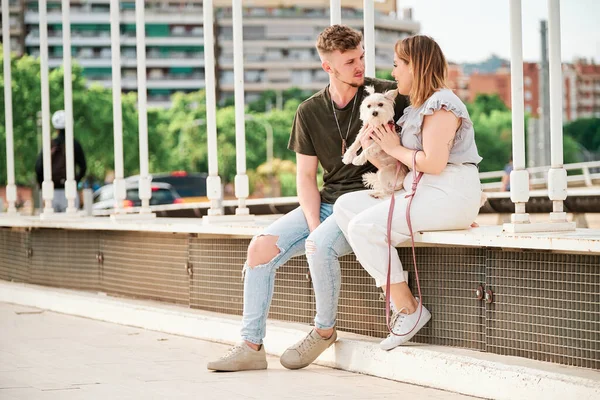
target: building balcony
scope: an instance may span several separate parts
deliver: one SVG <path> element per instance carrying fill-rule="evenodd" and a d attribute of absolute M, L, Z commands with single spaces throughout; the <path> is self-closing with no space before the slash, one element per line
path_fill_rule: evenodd
<path fill-rule="evenodd" d="M 254 82 L 252 83 L 245 83 L 244 88 L 246 92 L 260 92 L 268 90 L 286 90 L 292 87 L 296 87 L 305 90 L 312 90 L 317 91 L 324 88 L 327 83 L 319 82 L 313 82 L 301 84 L 294 85 L 289 82 Z M 220 85 L 220 90 L 224 92 L 234 92 L 234 83 L 229 84 L 225 83 Z"/>
<path fill-rule="evenodd" d="M 23 32 L 23 30 L 21 26 L 19 24 L 18 26 L 14 26 L 10 27 L 9 32 L 11 36 L 20 36 Z"/>
<path fill-rule="evenodd" d="M 205 80 L 191 77 L 185 79 L 174 77 L 165 77 L 163 78 L 147 79 L 146 84 L 148 90 L 155 89 L 188 90 L 197 90 L 205 87 Z M 136 90 L 138 86 L 137 78 L 122 78 L 121 83 L 121 88 L 125 90 Z M 106 88 L 112 88 L 112 80 L 105 77 L 94 79 L 91 76 L 87 81 L 101 84 Z"/>
<path fill-rule="evenodd" d="M 204 46 L 204 40 L 200 37 L 146 37 L 146 46 Z M 71 41 L 73 46 L 79 46 L 110 47 L 111 43 L 110 35 L 94 35 L 94 36 L 72 33 Z M 63 42 L 62 39 L 62 31 L 49 33 L 48 42 L 49 46 L 61 46 Z M 39 34 L 31 33 L 25 39 L 26 46 L 40 46 L 40 41 Z M 120 40 L 121 46 L 136 46 L 136 38 L 122 35 Z"/>
<path fill-rule="evenodd" d="M 589 98 L 585 99 L 584 98 L 580 98 L 579 100 L 578 98 L 578 105 L 581 106 L 587 107 L 592 106 L 596 103 L 593 98 Z"/>
<path fill-rule="evenodd" d="M 146 61 L 146 68 L 161 67 L 204 67 L 204 60 L 202 56 L 198 58 L 148 58 Z M 95 68 L 110 67 L 112 66 L 112 62 L 111 58 L 102 57 L 90 58 L 79 58 L 74 55 L 73 60 L 83 67 L 88 68 L 92 67 Z M 137 68 L 137 59 L 134 57 L 130 57 L 122 56 L 121 61 L 121 66 L 124 67 Z M 54 56 L 49 59 L 49 67 L 52 68 L 60 67 L 63 62 L 63 58 Z"/>
<path fill-rule="evenodd" d="M 159 46 L 163 45 L 168 46 L 204 46 L 204 39 L 201 37 L 192 37 L 188 36 L 184 37 L 180 36 L 170 36 L 168 37 L 146 37 L 146 45 L 151 46 Z M 121 36 L 121 45 L 136 45 L 136 41 L 135 37 L 127 37 Z"/>
<path fill-rule="evenodd" d="M 321 69 L 321 61 L 302 61 L 296 60 L 283 59 L 279 60 L 273 60 L 257 62 L 244 62 L 244 69 L 256 69 L 260 70 L 269 69 Z M 227 61 L 219 64 L 220 69 L 225 70 L 233 70 L 233 61 Z"/>
<path fill-rule="evenodd" d="M 329 16 L 318 18 L 267 18 L 261 17 L 244 19 L 244 26 L 263 26 L 286 25 L 307 26 L 307 20 L 310 19 L 313 26 L 329 25 L 330 21 Z M 414 33 L 420 31 L 420 23 L 410 20 L 399 20 L 391 18 L 380 18 L 375 19 L 375 28 L 389 29 L 394 31 Z M 351 18 L 349 19 L 344 19 L 343 23 L 357 29 L 362 29 L 364 22 L 362 18 Z M 219 19 L 219 25 L 229 27 L 233 25 L 232 19 L 227 18 L 223 19 Z M 314 33 L 307 29 L 305 40 L 314 40 Z"/>
<path fill-rule="evenodd" d="M 316 69 L 319 70 L 322 68 L 320 61 L 290 60 L 288 57 L 283 59 L 259 61 L 260 62 L 244 62 L 244 69 L 246 70 L 250 69 L 261 70 L 286 69 L 303 70 L 311 69 L 312 70 Z M 392 64 L 392 60 L 382 59 L 376 61 L 376 69 L 391 70 L 393 66 Z M 219 70 L 233 70 L 233 59 L 229 58 L 219 61 Z"/>
<path fill-rule="evenodd" d="M 153 12 L 145 12 L 145 24 L 160 23 L 172 23 L 194 25 L 202 25 L 203 21 L 203 13 L 193 12 L 165 13 Z M 110 16 L 109 12 L 84 12 L 71 9 L 70 18 L 72 24 L 93 23 L 101 23 L 110 24 Z M 50 24 L 57 24 L 62 23 L 62 14 L 60 10 L 48 10 L 47 21 Z M 135 11 L 131 10 L 125 10 L 121 12 L 120 23 L 135 24 Z M 28 24 L 39 24 L 39 12 L 27 11 L 25 14 L 25 22 Z"/>
<path fill-rule="evenodd" d="M 249 49 L 257 47 L 260 48 L 277 48 L 281 49 L 300 48 L 307 48 L 311 49 L 315 48 L 315 40 L 290 40 L 292 39 L 285 40 L 261 38 L 262 39 L 244 40 L 244 49 Z M 225 39 L 219 38 L 218 43 L 221 48 L 233 48 L 233 40 L 230 38 Z"/>

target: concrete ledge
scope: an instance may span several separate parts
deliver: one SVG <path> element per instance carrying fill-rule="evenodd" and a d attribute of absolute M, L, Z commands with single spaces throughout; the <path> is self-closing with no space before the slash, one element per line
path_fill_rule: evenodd
<path fill-rule="evenodd" d="M 600 371 L 584 369 L 452 348 L 419 344 L 408 345 L 388 352 L 379 349 L 377 340 L 359 335 L 340 333 L 340 340 L 317 360 L 317 364 L 409 383 L 487 398 L 508 399 L 600 399 Z M 103 295 L 0 281 L 0 301 L 45 309 L 57 312 L 206 340 L 230 344 L 239 341 L 240 318 L 195 310 L 155 302 L 113 298 Z M 304 336 L 310 328 L 306 325 L 269 321 L 268 333 L 265 343 L 268 352 L 280 356 L 287 347 Z"/>
<path fill-rule="evenodd" d="M 43 220 L 38 217 L 14 217 L 3 214 L 0 218 L 0 227 L 7 227 L 27 229 L 63 229 L 97 231 L 123 231 L 177 233 L 227 237 L 250 238 L 261 231 L 279 215 L 258 216 L 252 221 L 231 221 L 231 216 L 222 222 L 203 224 L 202 219 L 190 218 L 158 218 L 134 221 L 129 220 L 113 221 L 109 218 L 97 217 L 75 217 L 61 216 L 48 220 Z M 570 232 L 536 233 L 503 233 L 503 227 L 496 225 L 463 230 L 445 231 L 419 232 L 415 234 L 416 246 L 458 246 L 504 248 L 540 250 L 587 254 L 600 254 L 600 229 L 580 229 Z M 407 242 L 398 247 L 409 247 L 411 242 Z"/>

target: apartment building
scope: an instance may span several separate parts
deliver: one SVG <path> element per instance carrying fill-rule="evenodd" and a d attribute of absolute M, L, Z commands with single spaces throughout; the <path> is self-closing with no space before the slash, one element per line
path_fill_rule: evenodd
<path fill-rule="evenodd" d="M 469 94 L 469 77 L 463 73 L 462 65 L 450 62 L 448 64 L 448 75 L 447 79 L 449 88 L 453 90 L 458 97 L 464 101 L 467 101 Z"/>
<path fill-rule="evenodd" d="M 266 90 L 280 90 L 296 87 L 306 90 L 319 90 L 327 81 L 329 76 L 322 70 L 314 44 L 317 34 L 330 23 L 328 0 L 250 0 L 244 2 L 244 48 L 246 97 L 250 100 Z M 204 33 L 202 0 L 154 0 L 145 2 L 148 101 L 151 106 L 168 106 L 170 97 L 176 91 L 190 92 L 204 87 Z M 80 0 L 71 2 L 72 56 L 84 69 L 84 74 L 89 81 L 111 87 L 111 59 L 109 13 L 110 0 Z M 418 32 L 420 25 L 411 19 L 410 12 L 396 9 L 396 0 L 383 0 L 376 3 L 376 69 L 391 69 L 393 58 L 393 45 L 399 39 Z M 215 0 L 215 45 L 218 99 L 223 100 L 233 94 L 233 54 L 231 1 Z M 121 49 L 122 87 L 125 92 L 137 90 L 137 66 L 135 40 L 135 0 L 120 1 L 121 15 Z M 62 64 L 62 20 L 60 0 L 48 0 L 49 66 L 54 69 Z M 35 56 L 39 55 L 39 6 L 37 1 L 23 0 L 25 52 Z M 342 1 L 342 22 L 358 29 L 362 29 L 362 0 Z"/>
<path fill-rule="evenodd" d="M 570 65 L 564 70 L 565 80 L 565 111 L 570 119 L 595 117 L 600 118 L 600 65 L 584 60 L 578 60 L 575 64 Z"/>
<path fill-rule="evenodd" d="M 600 117 L 600 65 L 584 60 L 578 60 L 572 64 L 564 63 L 562 67 L 563 77 L 563 118 L 565 122 L 574 120 L 578 118 Z M 504 67 L 491 74 L 483 74 L 475 73 L 466 78 L 467 82 L 462 84 L 468 87 L 467 94 L 462 100 L 469 101 L 474 100 L 477 94 L 483 93 L 490 94 L 498 94 L 505 104 L 509 107 L 511 106 L 511 80 L 509 67 Z M 537 118 L 541 115 L 540 102 L 540 67 L 538 63 L 525 62 L 523 66 L 524 102 L 526 112 Z M 456 71 L 453 76 L 459 76 Z"/>
<path fill-rule="evenodd" d="M 24 41 L 25 43 L 25 35 L 26 31 L 24 21 L 24 10 L 25 0 L 9 0 L 9 17 L 10 45 L 11 51 L 21 56 L 25 50 Z M 5 42 L 3 36 L 3 32 L 0 28 L 0 41 L 4 46 Z M 2 20 L 0 17 L 0 27 L 2 24 Z M 0 9 L 0 16 L 2 15 L 2 11 Z"/>

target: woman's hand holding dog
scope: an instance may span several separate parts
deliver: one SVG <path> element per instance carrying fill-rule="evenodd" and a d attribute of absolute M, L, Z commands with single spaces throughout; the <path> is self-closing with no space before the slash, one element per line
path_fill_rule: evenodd
<path fill-rule="evenodd" d="M 400 138 L 396 132 L 387 124 L 386 125 L 374 126 L 371 131 L 369 137 L 373 139 L 381 148 L 384 151 L 388 154 L 393 156 L 392 153 L 397 147 L 401 146 L 400 142 Z"/>
<path fill-rule="evenodd" d="M 372 142 L 372 139 L 370 133 L 372 129 L 372 127 L 368 126 L 366 128 L 367 131 L 366 134 L 362 135 L 360 139 L 360 143 L 363 150 L 369 147 L 369 146 Z"/>

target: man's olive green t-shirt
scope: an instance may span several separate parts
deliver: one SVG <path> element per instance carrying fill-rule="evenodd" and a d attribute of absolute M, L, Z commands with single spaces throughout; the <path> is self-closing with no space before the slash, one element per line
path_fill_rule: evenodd
<path fill-rule="evenodd" d="M 359 115 L 359 108 L 362 101 L 367 95 L 364 89 L 368 86 L 374 86 L 376 92 L 382 92 L 396 88 L 396 82 L 371 78 L 365 78 L 365 83 L 357 91 L 356 103 L 353 108 L 353 99 L 342 109 L 335 108 L 339 125 L 339 131 L 334 115 L 328 86 L 300 104 L 296 113 L 288 146 L 290 150 L 305 155 L 317 157 L 324 171 L 323 179 L 324 183 L 321 193 L 321 199 L 323 203 L 333 204 L 339 196 L 349 192 L 366 189 L 361 178 L 364 173 L 377 171 L 375 167 L 368 162 L 363 166 L 346 165 L 342 163 L 342 141 L 340 134 L 345 137 L 350 123 L 347 141 L 347 147 L 354 142 L 362 125 Z M 398 95 L 395 101 L 395 122 L 402 116 L 403 110 L 409 105 L 406 96 Z"/>

